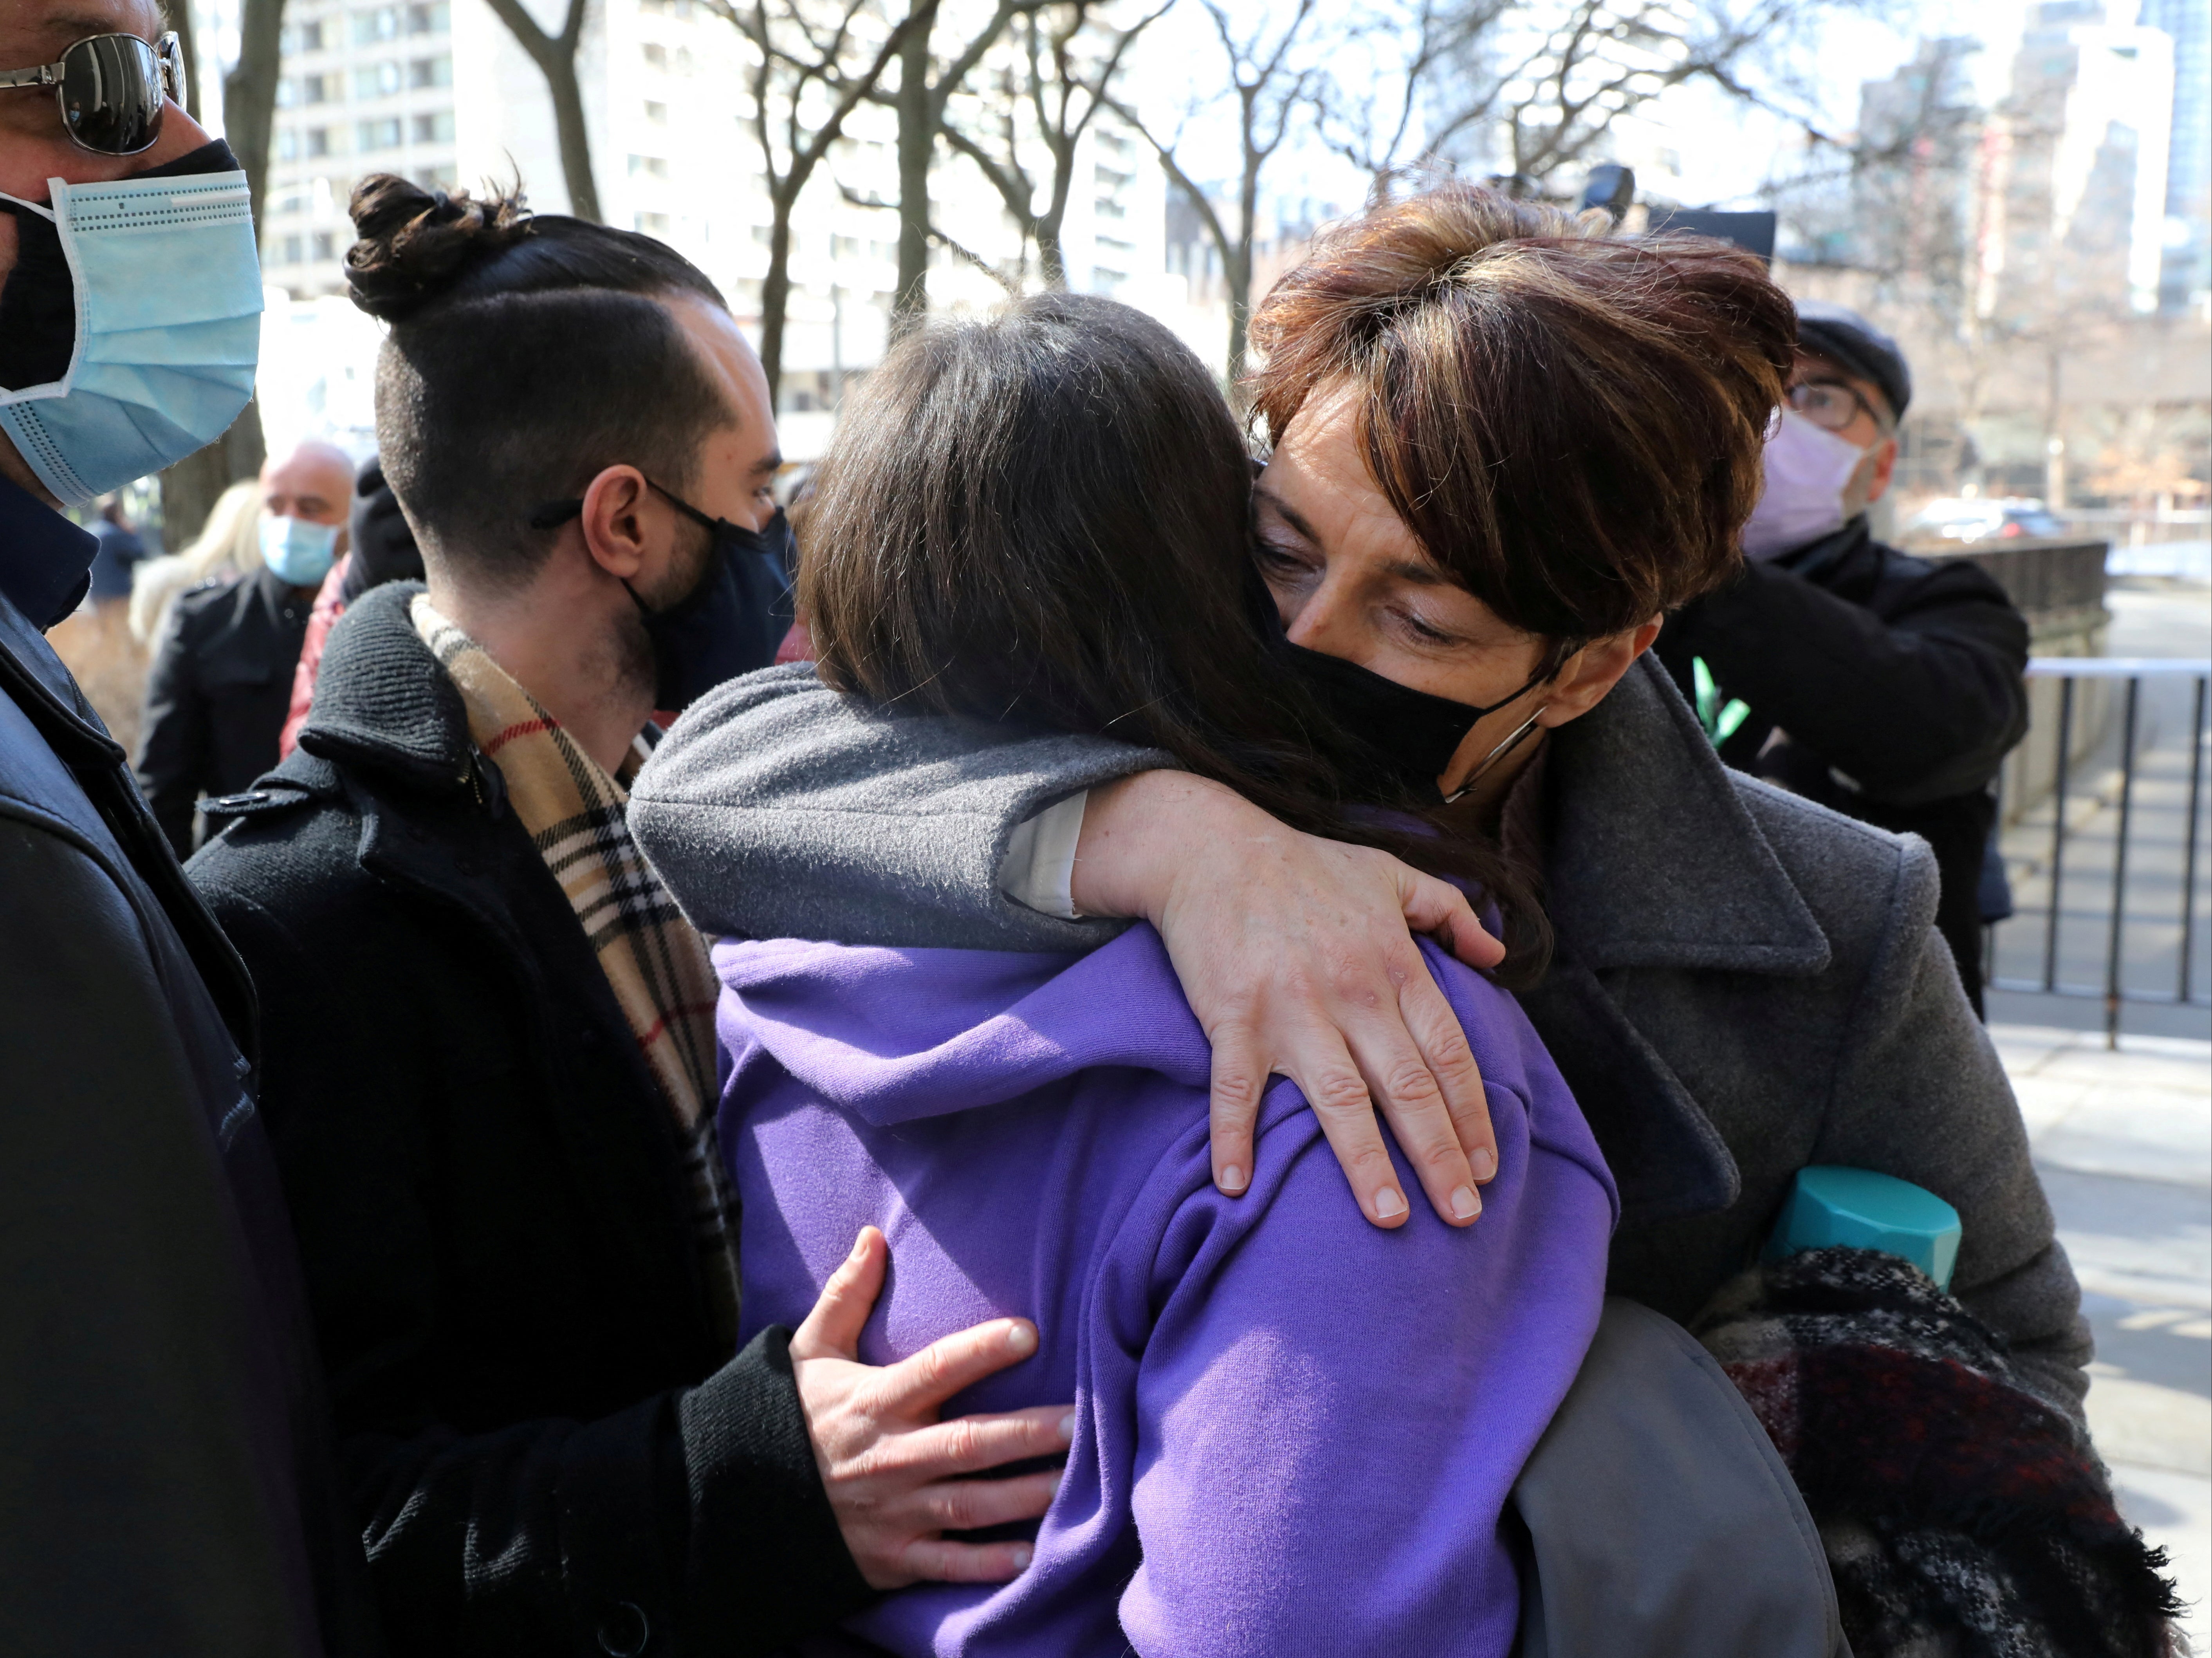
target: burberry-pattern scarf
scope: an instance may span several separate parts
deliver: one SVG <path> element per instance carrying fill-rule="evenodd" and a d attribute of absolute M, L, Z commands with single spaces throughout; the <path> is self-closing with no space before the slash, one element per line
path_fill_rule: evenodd
<path fill-rule="evenodd" d="M 1750 1271 L 1724 1287 L 1692 1327 L 1745 1396 L 1791 1470 L 1824 1539 L 1848 1638 L 1856 1658 L 2158 1658 L 2185 1651 L 2170 1620 L 2179 1609 L 2158 1552 L 2117 1514 L 2106 1472 L 2078 1425 L 2025 1387 L 2000 1341 L 1957 1301 L 1899 1257 L 1838 1247 L 1808 1252 Z"/>
<path fill-rule="evenodd" d="M 410 620 L 463 696 L 472 741 L 499 770 L 512 808 L 573 907 L 675 1124 L 686 1160 L 694 1228 L 717 1338 L 726 1352 L 735 1346 L 739 1283 L 728 1194 L 714 1130 L 716 1069 L 714 1015 L 720 988 L 705 947 L 636 848 L 626 826 L 626 783 L 646 755 L 641 741 L 617 777 L 610 777 L 544 709 L 471 637 L 419 594 L 411 601 Z"/>

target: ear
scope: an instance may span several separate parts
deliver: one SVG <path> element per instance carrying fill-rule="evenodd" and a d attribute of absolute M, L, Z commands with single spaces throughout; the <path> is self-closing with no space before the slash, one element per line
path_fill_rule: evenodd
<path fill-rule="evenodd" d="M 587 552 L 600 568 L 621 582 L 635 579 L 645 560 L 651 534 L 647 519 L 647 502 L 651 492 L 643 474 L 635 467 L 619 464 L 600 472 L 586 489 L 580 516 L 581 529 Z"/>
<path fill-rule="evenodd" d="M 1899 441 L 1893 436 L 1884 440 L 1874 451 L 1874 469 L 1867 499 L 1869 504 L 1881 498 L 1892 480 L 1899 451 Z"/>
<path fill-rule="evenodd" d="M 1638 657 L 1650 649 L 1659 635 L 1662 619 L 1656 617 L 1638 627 L 1592 642 L 1570 656 L 1551 684 L 1543 689 L 1547 706 L 1538 718 L 1539 724 L 1548 728 L 1561 726 L 1584 714 L 1603 699 Z"/>

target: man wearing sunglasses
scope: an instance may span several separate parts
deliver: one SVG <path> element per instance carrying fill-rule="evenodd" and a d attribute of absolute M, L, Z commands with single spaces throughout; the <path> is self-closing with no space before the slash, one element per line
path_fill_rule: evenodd
<path fill-rule="evenodd" d="M 10 0 L 0 8 L 0 1651 L 49 1654 L 331 1654 L 369 1651 L 358 1545 L 332 1491 L 319 1393 L 289 1224 L 254 1104 L 255 997 L 237 958 L 185 881 L 112 744 L 41 636 L 82 597 L 95 542 L 58 513 L 187 454 L 228 427 L 251 393 L 260 281 L 236 162 L 184 113 L 177 54 L 150 0 Z"/>
<path fill-rule="evenodd" d="M 1723 760 L 1867 822 L 1923 836 L 1935 850 L 1942 881 L 1937 920 L 1977 1012 L 1982 1009 L 1980 875 L 1994 820 L 1992 784 L 2002 760 L 2027 730 L 2027 623 L 1993 579 L 1966 561 L 1917 559 L 1874 539 L 1866 514 L 1888 488 L 1898 455 L 1897 427 L 1912 393 L 1909 367 L 1895 341 L 1855 311 L 1822 301 L 1799 303 L 1799 349 L 1784 407 L 1767 444 L 1765 492 L 1743 535 L 1747 564 L 1740 581 L 1673 618 L 1656 649 L 1703 715 Z"/>

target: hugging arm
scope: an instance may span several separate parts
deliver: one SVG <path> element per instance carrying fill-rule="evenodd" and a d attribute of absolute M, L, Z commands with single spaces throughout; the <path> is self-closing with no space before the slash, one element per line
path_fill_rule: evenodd
<path fill-rule="evenodd" d="M 1170 771 L 1167 755 L 1091 737 L 1034 734 L 955 717 L 875 712 L 821 686 L 809 666 L 794 665 L 735 680 L 685 714 L 635 782 L 629 815 L 632 832 L 695 923 L 708 934 L 830 938 L 850 943 L 1053 951 L 1092 948 L 1139 917 L 1160 930 L 1192 1005 L 1213 1045 L 1213 1171 L 1224 1191 L 1239 1192 L 1252 1180 L 1252 1125 L 1269 1074 L 1289 1075 L 1316 1103 L 1333 1147 L 1370 1220 L 1395 1227 L 1409 1213 L 1376 1119 L 1378 1103 L 1437 1212 L 1458 1225 L 1473 1222 L 1496 1158 L 1480 1076 L 1459 1027 L 1421 961 L 1411 933 L 1437 935 L 1473 965 L 1492 965 L 1502 954 L 1457 890 L 1371 850 L 1344 846 L 1291 832 L 1224 789 Z M 1088 789 L 1071 890 L 1082 919 L 1062 919 L 1018 902 L 1004 890 L 1009 849 L 1024 822 Z"/>

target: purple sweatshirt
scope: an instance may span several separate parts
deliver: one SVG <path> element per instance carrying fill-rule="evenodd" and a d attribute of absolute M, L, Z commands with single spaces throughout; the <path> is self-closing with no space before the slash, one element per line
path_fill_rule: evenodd
<path fill-rule="evenodd" d="M 769 941 L 718 945 L 720 1035 L 731 1066 L 719 1125 L 743 1209 L 744 1332 L 800 1321 L 866 1222 L 886 1232 L 894 1266 L 860 1356 L 888 1363 L 982 1320 L 1024 1314 L 1039 1327 L 1039 1353 L 949 1402 L 946 1415 L 1076 1401 L 1079 1420 L 1064 1478 L 1024 1574 L 1006 1586 L 923 1586 L 888 1597 L 846 1627 L 895 1655 L 1277 1658 L 1507 1655 L 1519 1614 L 1515 1568 L 1499 1526 L 1514 1479 L 1577 1371 L 1598 1318 L 1617 1198 L 1589 1130 L 1545 1051 L 1511 997 L 1424 945 L 1480 1063 L 1502 1156 L 1480 1221 L 1458 1231 L 1435 1218 L 1400 1160 L 1413 1214 L 1395 1232 L 1362 1218 L 1312 1114 L 1286 1082 L 1265 1099 L 1251 1190 L 1231 1201 L 1209 1181 L 1206 1045 L 1154 932 L 1142 925 L 1084 957 Z M 835 1636 L 805 1649 L 817 1655 L 872 1649 Z"/>

